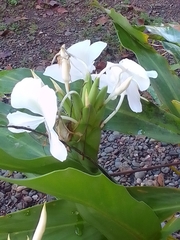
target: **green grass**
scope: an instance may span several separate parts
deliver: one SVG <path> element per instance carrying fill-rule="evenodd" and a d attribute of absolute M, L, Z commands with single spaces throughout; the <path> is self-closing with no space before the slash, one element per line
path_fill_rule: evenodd
<path fill-rule="evenodd" d="M 8 0 L 8 4 L 13 5 L 17 5 L 18 4 L 18 0 Z"/>

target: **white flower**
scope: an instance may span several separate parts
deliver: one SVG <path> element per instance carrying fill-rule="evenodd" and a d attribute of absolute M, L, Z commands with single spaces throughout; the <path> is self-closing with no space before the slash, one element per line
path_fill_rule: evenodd
<path fill-rule="evenodd" d="M 157 72 L 155 71 L 145 71 L 145 69 L 134 61 L 128 59 L 124 59 L 119 62 L 119 64 L 114 64 L 110 62 L 108 62 L 106 67 L 105 70 L 106 74 L 100 74 L 100 88 L 107 86 L 108 88 L 107 92 L 110 93 L 111 99 L 114 100 L 117 96 L 121 94 L 126 94 L 127 96 L 128 102 L 130 107 L 132 111 L 137 112 L 142 112 L 142 105 L 140 101 L 140 94 L 138 90 L 143 91 L 147 90 L 150 84 L 150 80 L 149 77 L 154 78 L 158 77 L 157 76 Z M 126 89 L 123 93 L 122 92 L 118 92 L 118 89 L 122 90 L 121 89 L 120 85 L 129 78 L 131 78 L 131 80 Z"/>
<path fill-rule="evenodd" d="M 71 80 L 72 82 L 80 79 L 84 79 L 86 76 L 89 71 L 90 73 L 94 70 L 95 70 L 94 62 L 96 58 L 98 58 L 101 53 L 107 45 L 105 42 L 99 41 L 92 44 L 90 44 L 90 40 L 85 40 L 72 45 L 69 49 L 68 47 L 67 51 L 70 55 L 70 62 L 71 66 L 70 71 Z M 48 76 L 60 82 L 64 83 L 63 79 L 62 78 L 62 66 L 59 64 L 54 64 L 50 66 L 48 66 L 45 70 L 44 75 Z"/>
<path fill-rule="evenodd" d="M 40 123 L 44 122 L 47 132 L 49 139 L 50 147 L 50 151 L 52 155 L 56 158 L 61 161 L 65 160 L 67 156 L 67 151 L 65 147 L 61 141 L 60 142 L 58 136 L 53 128 L 55 124 L 57 111 L 57 99 L 54 90 L 50 88 L 46 85 L 44 85 L 40 78 L 24 78 L 23 80 L 17 83 L 13 89 L 11 96 L 11 104 L 13 108 L 23 109 L 24 108 L 29 110 L 33 113 L 39 116 L 32 115 L 25 113 L 17 111 L 13 113 L 8 113 L 7 117 L 9 121 L 9 125 L 20 126 L 29 128 L 33 130 L 37 128 Z M 28 130 L 9 127 L 9 130 L 15 133 L 28 132 Z"/>

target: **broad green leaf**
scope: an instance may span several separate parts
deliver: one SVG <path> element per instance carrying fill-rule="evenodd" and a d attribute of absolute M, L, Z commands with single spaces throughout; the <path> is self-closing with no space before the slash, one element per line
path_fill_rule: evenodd
<path fill-rule="evenodd" d="M 112 19 L 118 36 L 121 43 L 124 47 L 134 52 L 136 55 L 140 64 L 147 70 L 156 70 L 159 76 L 155 79 L 151 79 L 151 83 L 154 89 L 157 94 L 160 101 L 166 109 L 166 110 L 171 112 L 176 115 L 180 116 L 171 102 L 173 100 L 180 100 L 180 95 L 178 89 L 180 89 L 180 79 L 174 74 L 170 70 L 170 68 L 166 59 L 155 51 L 150 45 L 148 47 L 146 43 L 141 43 L 137 37 L 133 34 L 133 38 L 129 31 L 129 22 L 127 26 L 121 23 L 123 17 L 120 13 L 116 13 L 112 8 L 108 13 Z M 142 34 L 139 30 L 140 36 Z"/>
<path fill-rule="evenodd" d="M 163 227 L 162 232 L 162 239 L 165 240 L 166 240 L 169 235 L 179 230 L 180 230 L 180 218 L 174 216 L 170 219 L 169 219 L 165 226 Z"/>
<path fill-rule="evenodd" d="M 63 200 L 58 200 L 46 204 L 47 214 L 47 223 L 45 232 L 43 236 L 42 240 L 79 240 L 77 239 L 87 240 L 91 239 L 98 240 L 106 240 L 106 238 L 96 229 L 85 222 L 78 213 L 77 209 L 74 203 Z M 42 207 L 42 205 L 39 205 L 1 217 L 0 218 L 0 240 L 6 240 L 9 232 L 11 240 L 25 240 L 27 235 L 32 239 L 33 233 L 37 225 Z"/>
<path fill-rule="evenodd" d="M 28 173 L 40 174 L 44 174 L 53 171 L 70 167 L 75 167 L 73 168 L 79 169 L 85 172 L 87 172 L 87 170 L 81 165 L 76 161 L 69 159 L 63 162 L 61 162 L 57 160 L 51 156 L 41 157 L 33 159 L 28 159 L 26 158 L 22 159 L 16 158 L 11 155 L 10 155 L 1 149 L 0 150 L 0 158 L 1 156 L 0 167 L 2 169 L 6 169 L 14 171 L 18 171 Z M 28 153 L 27 151 L 27 155 L 28 157 Z"/>
<path fill-rule="evenodd" d="M 149 26 L 147 25 L 145 26 L 147 30 L 153 34 L 159 35 L 166 39 L 168 41 L 174 43 L 180 43 L 180 31 L 179 31 L 173 27 L 169 26 Z"/>
<path fill-rule="evenodd" d="M 150 102 L 145 101 L 141 100 L 143 107 L 143 111 L 140 113 L 135 113 L 131 111 L 128 105 L 127 100 L 124 100 L 123 105 L 115 116 L 105 125 L 104 129 L 118 131 L 122 133 L 128 134 L 139 135 L 144 135 L 155 139 L 161 141 L 172 143 L 180 143 L 180 118 L 177 117 L 159 108 Z M 106 107 L 106 115 L 108 115 L 114 110 L 118 100 L 116 100 L 108 103 Z"/>
<path fill-rule="evenodd" d="M 21 80 L 26 77 L 32 77 L 32 75 L 30 69 L 22 68 L 15 70 L 4 70 L 0 71 L 0 93 L 10 93 L 17 82 Z"/>
<path fill-rule="evenodd" d="M 115 12 L 116 11 L 114 9 L 110 9 L 112 10 L 105 9 L 106 13 L 110 15 L 109 16 L 113 17 L 113 21 L 117 24 L 121 25 L 122 27 L 122 28 L 126 29 L 127 33 L 131 35 L 131 37 L 137 39 L 140 43 L 145 44 L 147 44 L 147 48 L 150 46 L 146 43 L 148 43 L 147 39 L 148 41 L 148 35 L 140 31 L 133 27 L 132 26 L 129 22 L 126 17 L 125 17 L 121 15 L 120 17 L 119 13 Z"/>
<path fill-rule="evenodd" d="M 175 44 L 166 42 L 162 42 L 162 44 L 166 51 L 172 54 L 175 58 L 178 63 L 180 60 L 180 46 L 178 46 Z"/>
<path fill-rule="evenodd" d="M 180 63 L 176 63 L 178 64 L 174 64 L 170 65 L 170 69 L 173 71 L 174 71 L 180 68 Z"/>
<path fill-rule="evenodd" d="M 11 93 L 12 90 L 16 83 L 20 81 L 24 78 L 29 77 L 33 77 L 32 74 L 31 70 L 26 68 L 17 68 L 19 69 L 8 70 L 4 70 L 0 71 L 0 93 Z M 45 76 L 44 76 L 42 72 L 35 71 L 35 72 L 43 81 L 46 84 L 50 87 L 53 88 L 53 83 L 51 82 L 49 77 Z"/>
<path fill-rule="evenodd" d="M 28 77 L 32 77 L 32 73 L 30 69 L 24 68 L 17 68 L 19 69 L 8 70 L 4 70 L 0 71 L 0 94 L 5 93 L 11 93 L 12 90 L 16 83 L 22 80 L 23 78 Z M 42 81 L 50 87 L 54 89 L 54 86 L 51 80 L 50 81 L 50 77 L 44 76 L 42 72 L 36 71 L 35 72 L 42 80 Z M 74 91 L 78 90 L 79 91 L 82 87 L 84 81 L 77 81 L 72 83 L 71 84 L 71 89 L 76 90 Z M 57 83 L 64 91 L 64 84 L 57 82 Z"/>
<path fill-rule="evenodd" d="M 131 197 L 124 186 L 122 186 L 115 184 L 109 180 L 103 175 L 92 176 L 71 168 L 65 170 L 55 171 L 40 177 L 30 179 L 18 180 L 0 177 L 1 180 L 3 180 L 33 188 L 51 195 L 77 203 L 80 214 L 85 220 L 96 228 L 109 240 L 120 239 L 127 240 L 131 239 L 132 240 L 155 240 L 160 238 L 160 229 L 161 231 L 160 223 L 157 217 L 149 206 L 142 202 L 139 202 Z M 83 208 L 82 210 L 79 206 L 79 203 Z M 149 223 L 151 223 L 151 228 L 149 227 Z"/>
<path fill-rule="evenodd" d="M 165 220 L 177 212 L 180 211 L 180 189 L 164 187 L 131 187 L 127 188 L 128 192 L 136 199 L 139 201 L 142 201 L 149 205 L 157 215 L 161 222 Z"/>
<path fill-rule="evenodd" d="M 172 102 L 175 107 L 180 114 L 180 102 L 176 100 L 172 100 Z"/>

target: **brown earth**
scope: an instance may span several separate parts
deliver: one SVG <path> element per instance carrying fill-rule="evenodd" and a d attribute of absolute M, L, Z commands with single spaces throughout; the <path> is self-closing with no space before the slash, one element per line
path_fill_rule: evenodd
<path fill-rule="evenodd" d="M 58 0 L 54 1 L 46 0 L 38 0 L 34 1 L 22 0 L 0 0 L 0 69 L 8 69 L 22 67 L 35 68 L 39 70 L 43 70 L 45 66 L 49 64 L 54 55 L 59 49 L 63 42 L 67 47 L 78 41 L 85 39 L 90 39 L 93 41 L 102 40 L 108 43 L 108 47 L 104 54 L 103 59 L 116 61 L 125 56 L 118 48 L 118 41 L 110 20 L 99 10 L 91 5 L 91 1 L 85 0 Z M 126 1 L 128 0 L 118 1 L 105 0 L 98 2 L 109 8 L 114 8 L 125 15 L 133 23 L 156 23 L 164 21 L 173 21 L 180 22 L 180 4 L 178 0 L 171 0 L 169 4 L 168 0 L 159 1 L 149 0 L 136 0 Z M 17 1 L 17 6 L 11 4 Z"/>

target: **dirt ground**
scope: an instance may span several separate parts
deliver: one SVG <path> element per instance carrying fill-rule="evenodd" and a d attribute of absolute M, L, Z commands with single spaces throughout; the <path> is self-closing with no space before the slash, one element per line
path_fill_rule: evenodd
<path fill-rule="evenodd" d="M 68 47 L 74 43 L 86 39 L 90 39 L 93 41 L 102 40 L 108 43 L 108 47 L 102 57 L 110 61 L 118 61 L 125 56 L 118 49 L 118 41 L 110 20 L 106 18 L 103 12 L 92 6 L 91 0 L 58 0 L 54 1 L 48 0 L 0 0 L 0 69 L 8 69 L 22 67 L 34 68 L 38 70 L 42 70 L 48 65 L 55 54 L 63 43 Z M 108 8 L 112 7 L 126 16 L 132 23 L 139 24 L 155 24 L 161 22 L 180 22 L 180 4 L 179 0 L 135 0 L 127 1 L 129 0 L 117 1 L 105 0 L 99 2 Z M 12 4 L 17 2 L 17 5 Z"/>

